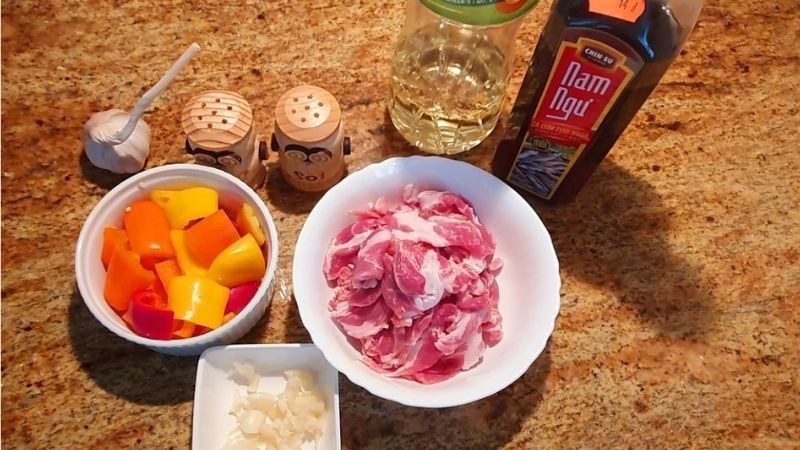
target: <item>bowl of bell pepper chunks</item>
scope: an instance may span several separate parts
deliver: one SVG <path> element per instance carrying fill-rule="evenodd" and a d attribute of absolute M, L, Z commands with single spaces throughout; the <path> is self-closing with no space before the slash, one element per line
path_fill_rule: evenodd
<path fill-rule="evenodd" d="M 241 181 L 226 173 L 212 168 L 190 164 L 174 164 L 148 170 L 126 180 L 104 196 L 86 220 L 76 248 L 76 276 L 83 299 L 97 319 L 115 334 L 160 352 L 182 355 L 198 354 L 208 347 L 234 342 L 250 330 L 264 313 L 271 297 L 273 281 L 277 263 L 277 234 L 270 214 L 256 193 Z"/>

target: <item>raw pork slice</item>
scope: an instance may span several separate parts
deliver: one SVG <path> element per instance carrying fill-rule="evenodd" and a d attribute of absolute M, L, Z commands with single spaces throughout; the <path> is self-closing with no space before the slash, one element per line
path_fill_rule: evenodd
<path fill-rule="evenodd" d="M 426 384 L 444 381 L 479 364 L 486 348 L 496 345 L 502 338 L 502 319 L 498 311 L 499 291 L 495 278 L 502 268 L 502 260 L 495 256 L 495 242 L 488 229 L 482 224 L 469 203 L 455 193 L 419 189 L 411 184 L 403 189 L 401 203 L 391 208 L 383 198 L 378 199 L 365 210 L 354 212 L 355 222 L 341 230 L 332 240 L 325 257 L 323 271 L 335 293 L 328 306 L 332 318 L 359 349 L 365 364 L 387 376 L 404 378 Z"/>

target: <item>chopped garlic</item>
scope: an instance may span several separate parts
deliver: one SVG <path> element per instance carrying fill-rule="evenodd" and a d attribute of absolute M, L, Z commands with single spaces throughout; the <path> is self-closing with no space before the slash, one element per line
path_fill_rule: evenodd
<path fill-rule="evenodd" d="M 246 391 L 234 393 L 230 413 L 237 418 L 237 426 L 229 435 L 224 449 L 229 450 L 259 449 L 268 448 L 272 449 L 299 450 L 305 440 L 317 442 L 322 435 L 325 404 L 323 397 L 316 387 L 313 376 L 310 372 L 303 370 L 290 370 L 283 373 L 286 383 L 284 391 L 276 395 L 258 391 L 260 378 L 252 365 L 245 363 L 234 363 L 234 377 L 245 381 Z"/>
<path fill-rule="evenodd" d="M 234 367 L 234 375 L 237 375 L 241 377 L 246 381 L 247 387 L 247 392 L 256 392 L 258 388 L 258 384 L 260 380 L 259 375 L 255 371 L 254 367 L 247 363 L 233 363 Z"/>

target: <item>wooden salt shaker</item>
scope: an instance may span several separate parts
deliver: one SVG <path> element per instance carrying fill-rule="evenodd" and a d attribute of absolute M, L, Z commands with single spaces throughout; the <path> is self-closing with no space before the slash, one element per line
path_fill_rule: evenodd
<path fill-rule="evenodd" d="M 266 143 L 257 141 L 257 133 L 251 107 L 245 98 L 235 92 L 218 90 L 209 90 L 201 93 L 190 99 L 183 109 L 181 122 L 186 136 L 186 151 L 193 156 L 197 163 L 218 168 L 238 177 L 253 188 L 257 188 L 265 181 L 266 169 L 262 163 L 266 158 Z"/>
<path fill-rule="evenodd" d="M 343 177 L 345 169 L 344 155 L 350 155 L 350 139 L 344 135 L 339 104 L 332 94 L 321 88 L 309 85 L 303 85 L 287 91 L 278 101 L 275 111 L 275 131 L 272 137 L 271 149 L 279 153 L 280 167 L 286 181 L 293 187 L 301 191 L 316 192 L 328 189 L 334 185 Z"/>

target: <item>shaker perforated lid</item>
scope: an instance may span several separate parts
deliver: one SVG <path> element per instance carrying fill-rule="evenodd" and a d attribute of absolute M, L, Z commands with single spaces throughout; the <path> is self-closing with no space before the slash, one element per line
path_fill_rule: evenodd
<path fill-rule="evenodd" d="M 253 117 L 252 110 L 246 99 L 237 93 L 229 91 L 205 91 L 190 99 L 183 109 L 181 122 L 190 144 L 195 147 L 211 150 L 219 150 L 228 148 L 242 141 L 250 131 L 253 125 Z"/>
<path fill-rule="evenodd" d="M 303 85 L 292 89 L 283 94 L 277 102 L 275 113 L 276 127 L 291 140 L 300 143 L 312 143 L 321 141 L 327 138 L 338 129 L 341 121 L 341 112 L 339 104 L 333 95 L 324 89 L 310 85 Z"/>

